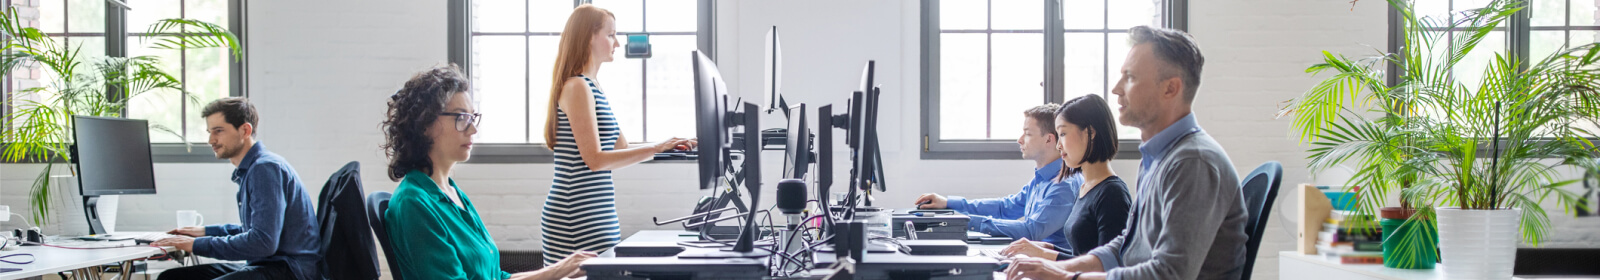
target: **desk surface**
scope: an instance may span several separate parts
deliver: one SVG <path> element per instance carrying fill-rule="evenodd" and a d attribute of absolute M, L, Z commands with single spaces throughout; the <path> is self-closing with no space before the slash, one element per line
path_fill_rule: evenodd
<path fill-rule="evenodd" d="M 41 276 L 53 273 L 154 256 L 164 254 L 162 248 L 150 246 L 143 246 L 97 249 L 69 249 L 40 246 L 22 246 L 17 250 L 0 251 L 0 255 L 25 254 L 33 254 L 34 262 L 27 264 L 8 264 L 0 263 L 0 268 L 19 268 L 23 270 L 4 273 L 0 273 L 0 279 L 14 279 Z M 47 242 L 47 244 L 82 248 L 87 247 L 100 248 L 118 246 L 134 246 L 134 241 L 98 242 L 63 241 Z M 14 257 L 5 259 L 11 261 L 27 260 L 27 257 Z M 168 246 L 166 250 L 176 250 Z"/>
<path fill-rule="evenodd" d="M 697 236 L 694 232 L 690 232 L 679 230 L 641 230 L 626 238 L 623 242 L 627 243 L 638 242 L 669 242 L 690 241 L 697 240 Z M 999 250 L 1005 248 L 1007 245 L 990 245 L 968 244 L 968 256 L 977 256 L 981 250 Z M 815 269 L 811 271 L 813 276 L 822 276 L 832 272 L 825 269 Z M 615 257 L 615 253 L 609 250 L 600 254 L 601 258 L 610 258 Z M 995 279 L 1005 279 L 1004 274 L 998 272 L 994 274 Z M 879 254 L 872 254 L 868 256 L 878 257 Z"/>

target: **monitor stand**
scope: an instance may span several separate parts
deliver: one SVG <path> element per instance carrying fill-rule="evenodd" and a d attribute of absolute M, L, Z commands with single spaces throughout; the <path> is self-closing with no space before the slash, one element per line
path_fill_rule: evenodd
<path fill-rule="evenodd" d="M 101 212 L 98 211 L 99 201 L 101 197 L 97 195 L 83 195 L 84 202 L 83 205 L 88 224 L 89 224 L 89 236 L 105 238 L 109 238 L 111 237 L 109 232 L 105 230 L 100 217 Z"/>

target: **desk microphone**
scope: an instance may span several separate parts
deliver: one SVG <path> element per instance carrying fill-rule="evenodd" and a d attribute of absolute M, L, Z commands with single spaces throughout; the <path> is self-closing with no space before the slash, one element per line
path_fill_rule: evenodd
<path fill-rule="evenodd" d="M 807 195 L 807 187 L 804 181 L 797 179 L 784 179 L 779 182 L 777 187 L 776 206 L 779 210 L 787 219 L 788 228 L 793 229 L 800 225 L 802 217 L 802 212 L 806 209 Z"/>
<path fill-rule="evenodd" d="M 776 206 L 787 219 L 787 227 L 780 231 L 783 241 L 779 243 L 785 254 L 795 254 L 803 249 L 804 243 L 800 237 L 801 233 L 800 228 L 807 202 L 807 187 L 804 181 L 797 179 L 785 179 L 778 182 L 777 187 Z M 803 264 L 791 262 L 783 262 L 782 270 L 787 271 L 793 270 L 803 267 L 810 267 L 811 264 Z"/>

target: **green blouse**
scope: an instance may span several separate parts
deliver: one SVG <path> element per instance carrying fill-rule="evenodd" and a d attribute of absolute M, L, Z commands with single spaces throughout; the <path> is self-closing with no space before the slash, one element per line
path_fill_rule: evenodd
<path fill-rule="evenodd" d="M 384 215 L 384 221 L 400 267 L 391 269 L 398 272 L 406 279 L 508 279 L 510 274 L 500 269 L 499 251 L 475 209 L 471 200 L 457 188 L 457 194 L 464 207 L 458 208 L 426 174 L 415 170 L 408 173 L 397 188 Z M 451 187 L 457 185 L 450 179 Z"/>

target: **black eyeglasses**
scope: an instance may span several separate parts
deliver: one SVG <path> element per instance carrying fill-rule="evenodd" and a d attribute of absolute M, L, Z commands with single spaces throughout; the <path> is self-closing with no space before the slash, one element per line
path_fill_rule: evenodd
<path fill-rule="evenodd" d="M 482 115 L 479 113 L 458 113 L 444 112 L 439 114 L 442 116 L 455 116 L 455 127 L 457 131 L 466 131 L 469 125 L 476 127 L 482 119 Z"/>

